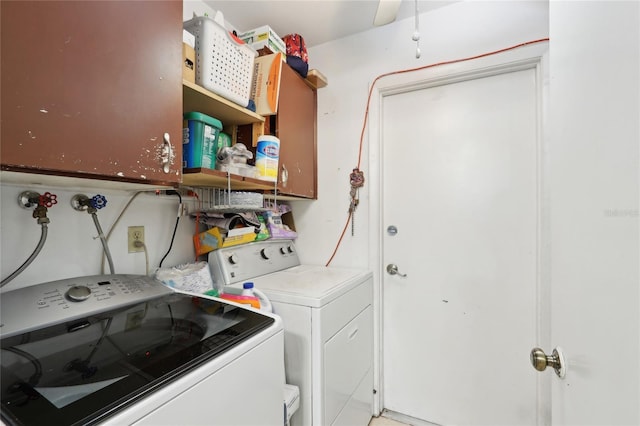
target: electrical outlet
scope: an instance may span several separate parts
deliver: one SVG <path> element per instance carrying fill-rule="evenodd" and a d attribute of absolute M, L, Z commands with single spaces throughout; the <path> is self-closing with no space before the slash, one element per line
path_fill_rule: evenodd
<path fill-rule="evenodd" d="M 144 226 L 128 226 L 128 253 L 143 252 L 144 250 L 143 246 L 138 247 L 135 243 L 137 240 L 144 244 Z"/>

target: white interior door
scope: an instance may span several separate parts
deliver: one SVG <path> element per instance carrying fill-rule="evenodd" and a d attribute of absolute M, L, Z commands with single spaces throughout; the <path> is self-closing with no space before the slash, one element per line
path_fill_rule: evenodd
<path fill-rule="evenodd" d="M 383 408 L 438 424 L 531 425 L 540 421 L 539 385 L 546 382 L 528 363 L 529 350 L 546 337 L 537 302 L 546 294 L 543 287 L 545 210 L 543 192 L 541 118 L 541 77 L 537 62 L 524 65 L 466 74 L 383 96 L 381 106 L 382 218 L 383 266 L 397 265 L 398 275 L 382 274 Z M 386 231 L 392 225 L 398 232 Z"/>
<path fill-rule="evenodd" d="M 551 2 L 550 6 L 551 34 L 550 54 L 551 84 L 550 190 L 552 249 L 552 346 L 545 348 L 548 353 L 557 344 L 563 349 L 568 364 L 566 379 L 552 379 L 553 425 L 640 425 L 640 84 L 640 1 L 606 2 Z"/>

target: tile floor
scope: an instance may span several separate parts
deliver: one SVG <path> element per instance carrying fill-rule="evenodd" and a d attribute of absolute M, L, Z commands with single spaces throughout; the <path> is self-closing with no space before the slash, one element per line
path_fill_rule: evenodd
<path fill-rule="evenodd" d="M 392 411 L 387 410 L 385 409 L 379 417 L 372 418 L 368 426 L 440 426 L 440 425 L 422 420 Z"/>
<path fill-rule="evenodd" d="M 372 418 L 369 424 L 369 426 L 406 426 L 406 424 L 381 416 L 380 417 L 376 417 Z"/>

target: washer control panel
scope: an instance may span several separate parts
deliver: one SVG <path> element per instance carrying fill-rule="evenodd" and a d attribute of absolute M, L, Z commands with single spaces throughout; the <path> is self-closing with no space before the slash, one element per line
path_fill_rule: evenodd
<path fill-rule="evenodd" d="M 73 278 L 39 284 L 5 292 L 0 295 L 0 334 L 5 337 L 80 317 L 153 298 L 162 295 L 174 292 L 153 277 L 134 275 L 119 275 L 115 274 Z"/>
<path fill-rule="evenodd" d="M 235 246 L 219 249 L 209 253 L 208 259 L 213 279 L 217 284 L 228 285 L 300 265 L 298 256 L 293 240 L 271 239 L 265 241 Z"/>

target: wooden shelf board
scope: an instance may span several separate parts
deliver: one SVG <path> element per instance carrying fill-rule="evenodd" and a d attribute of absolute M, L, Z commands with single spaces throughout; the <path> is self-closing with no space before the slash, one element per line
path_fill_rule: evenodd
<path fill-rule="evenodd" d="M 183 96 L 184 112 L 199 112 L 208 115 L 221 121 L 225 127 L 228 124 L 236 124 L 241 125 L 259 122 L 264 123 L 264 117 L 255 113 L 232 102 L 200 86 L 183 79 Z"/>
<path fill-rule="evenodd" d="M 189 168 L 183 170 L 183 179 L 182 186 L 204 187 L 227 188 L 228 184 L 228 180 L 227 173 L 221 171 L 203 168 Z M 231 190 L 268 190 L 273 189 L 273 183 L 243 176 L 230 174 L 231 186 Z"/>
<path fill-rule="evenodd" d="M 316 201 L 316 198 L 312 198 L 303 196 L 295 195 L 286 195 L 278 193 L 276 197 L 272 191 L 268 193 L 264 193 L 263 195 L 266 200 L 287 201 Z"/>
<path fill-rule="evenodd" d="M 310 69 L 304 82 L 313 89 L 316 90 L 323 87 L 327 86 L 327 80 L 325 76 L 321 73 L 314 69 Z"/>

